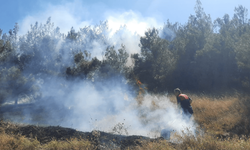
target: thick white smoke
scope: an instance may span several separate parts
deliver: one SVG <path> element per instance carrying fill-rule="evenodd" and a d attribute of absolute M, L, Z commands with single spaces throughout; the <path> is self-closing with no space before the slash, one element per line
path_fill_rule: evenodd
<path fill-rule="evenodd" d="M 140 105 L 136 99 L 136 94 L 130 86 L 125 83 L 125 79 L 119 77 L 108 80 L 104 82 L 96 83 L 85 81 L 67 81 L 63 79 L 54 79 L 42 84 L 43 96 L 45 97 L 49 97 L 53 104 L 45 105 L 46 109 L 54 109 L 55 105 L 63 105 L 66 111 L 53 112 L 52 115 L 55 120 L 61 117 L 62 121 L 52 122 L 55 125 L 74 128 L 83 131 L 101 130 L 102 131 L 111 132 L 128 135 L 140 135 L 154 137 L 160 136 L 160 131 L 163 129 L 173 130 L 180 134 L 187 129 L 194 133 L 196 127 L 194 122 L 183 119 L 175 104 L 174 104 L 168 99 L 166 95 L 159 96 L 147 94 L 143 96 L 143 100 Z M 117 127 L 120 127 L 118 131 Z"/>
<path fill-rule="evenodd" d="M 166 129 L 181 134 L 183 130 L 185 133 L 188 129 L 191 133 L 195 134 L 196 125 L 194 121 L 190 121 L 183 118 L 176 106 L 168 99 L 167 95 L 154 95 L 146 94 L 142 96 L 139 104 L 138 100 L 137 93 L 129 84 L 127 84 L 125 79 L 121 77 L 114 77 L 101 82 L 95 82 L 80 80 L 67 80 L 63 78 L 56 77 L 54 78 L 36 79 L 39 81 L 40 91 L 42 94 L 41 98 L 31 109 L 27 108 L 23 111 L 23 115 L 15 118 L 11 115 L 6 114 L 6 118 L 11 118 L 11 120 L 21 123 L 48 125 L 56 125 L 73 128 L 82 131 L 88 131 L 97 130 L 119 134 L 126 135 L 141 135 L 151 137 L 159 137 L 161 130 Z"/>
<path fill-rule="evenodd" d="M 67 7 L 63 6 L 56 7 L 50 6 L 45 13 L 26 17 L 21 24 L 21 34 L 20 41 L 28 46 L 22 49 L 20 45 L 17 47 L 20 52 L 20 60 L 24 55 L 32 56 L 22 74 L 26 76 L 33 74 L 41 94 L 41 98 L 35 106 L 30 110 L 28 109 L 24 111 L 25 118 L 13 120 L 26 123 L 50 125 L 57 125 L 74 128 L 83 131 L 99 130 L 121 134 L 136 135 L 141 135 L 153 137 L 159 136 L 162 129 L 174 130 L 179 133 L 186 128 L 190 128 L 194 132 L 195 126 L 194 122 L 184 120 L 181 116 L 175 105 L 165 96 L 144 95 L 142 103 L 138 104 L 137 97 L 137 93 L 133 87 L 129 85 L 124 77 L 118 76 L 114 76 L 103 81 L 72 79 L 68 79 L 61 74 L 57 76 L 54 72 L 58 73 L 61 70 L 65 73 L 66 68 L 74 64 L 72 53 L 86 50 L 90 52 L 92 58 L 96 56 L 99 60 L 103 60 L 103 53 L 106 48 L 113 45 L 117 51 L 123 44 L 129 54 L 139 53 L 141 49 L 139 48 L 140 38 L 147 29 L 153 27 L 159 27 L 159 23 L 152 18 L 145 18 L 131 11 L 107 17 L 108 23 L 103 22 L 93 26 L 91 20 L 82 21 L 79 16 L 75 18 L 75 13 L 74 9 L 78 3 L 68 3 Z M 55 28 L 51 22 L 48 20 L 46 25 L 37 24 L 27 33 L 27 28 L 37 20 L 45 22 L 46 14 L 50 14 L 55 25 L 60 27 L 60 30 Z M 77 35 L 77 39 L 71 41 L 65 38 L 72 25 L 75 30 L 71 29 L 72 35 Z M 174 37 L 173 33 L 166 29 L 161 31 L 162 36 L 170 35 L 170 40 Z M 71 24 L 64 24 L 59 21 L 64 19 L 68 20 Z M 60 61 L 54 65 L 55 59 L 60 55 Z M 128 60 L 127 65 L 132 66 L 132 61 Z M 37 114 L 32 114 L 35 110 L 40 112 Z M 45 68 L 41 72 L 40 67 Z M 52 71 L 46 73 L 46 69 Z"/>

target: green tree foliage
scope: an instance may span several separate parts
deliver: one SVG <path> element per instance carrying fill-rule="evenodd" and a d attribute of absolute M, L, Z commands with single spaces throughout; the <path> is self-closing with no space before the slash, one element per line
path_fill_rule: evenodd
<path fill-rule="evenodd" d="M 233 20 L 235 25 L 237 25 L 237 28 L 235 28 L 237 35 L 236 33 L 237 36 L 234 48 L 236 55 L 237 64 L 239 69 L 240 76 L 240 80 L 243 87 L 249 89 L 250 87 L 250 73 L 249 75 L 250 69 L 250 63 L 249 59 L 250 53 L 250 19 L 247 18 L 247 16 L 248 10 L 244 7 L 240 5 L 240 6 L 235 8 L 235 14 Z"/>
<path fill-rule="evenodd" d="M 161 39 L 158 34 L 158 30 L 157 30 L 153 28 L 152 30 L 147 30 L 149 31 L 145 32 L 145 36 L 140 38 L 141 46 L 141 54 L 134 54 L 133 57 L 135 64 L 134 69 L 134 73 L 142 82 L 147 84 L 148 89 L 151 91 L 162 91 L 166 86 L 168 79 L 172 72 L 175 67 L 176 62 L 176 58 L 174 54 L 169 50 L 169 46 L 170 42 L 165 39 Z"/>
<path fill-rule="evenodd" d="M 92 77 L 92 73 L 96 71 L 99 67 L 101 63 L 96 57 L 90 59 L 90 54 L 86 51 L 82 52 L 76 53 L 74 56 L 75 67 L 68 67 L 66 71 L 66 74 L 72 76 L 81 77 L 85 79 L 87 78 L 91 79 Z M 85 57 L 84 55 L 85 54 Z"/>
<path fill-rule="evenodd" d="M 195 15 L 190 16 L 187 24 L 180 26 L 176 32 L 176 37 L 173 41 L 173 46 L 172 50 L 177 54 L 178 58 L 177 66 L 175 72 L 174 71 L 175 77 L 175 86 L 178 87 L 186 89 L 191 89 L 200 88 L 198 87 L 197 86 L 197 78 L 195 74 L 196 71 L 201 72 L 203 68 L 197 68 L 197 62 L 195 56 L 196 56 L 196 52 L 202 50 L 207 42 L 207 38 L 213 33 L 212 26 L 212 22 L 210 16 L 205 13 L 201 5 L 201 2 L 198 0 L 195 9 Z"/>
<path fill-rule="evenodd" d="M 67 75 L 76 77 L 80 77 L 85 79 L 96 80 L 101 80 L 109 78 L 118 75 L 125 75 L 129 74 L 129 67 L 126 66 L 127 60 L 129 56 L 127 52 L 126 51 L 125 46 L 122 45 L 121 48 L 116 51 L 114 48 L 114 46 L 107 48 L 105 52 L 104 59 L 100 61 L 96 57 L 92 58 L 91 57 L 90 53 L 86 51 L 82 52 L 81 51 L 75 54 L 74 53 L 74 58 L 75 66 L 73 67 L 68 67 L 66 71 Z"/>
<path fill-rule="evenodd" d="M 235 41 L 234 39 L 238 39 L 231 33 L 235 32 L 232 25 L 232 21 L 229 20 L 229 16 L 226 14 L 222 19 L 218 18 L 214 23 L 214 31 L 219 28 L 219 33 L 214 32 L 207 36 L 207 40 L 204 48 L 196 52 L 196 67 L 200 69 L 195 69 L 194 73 L 196 74 L 195 78 L 197 79 L 197 87 L 203 89 L 209 89 L 214 90 L 223 88 L 232 87 L 232 85 L 237 86 L 237 68 L 234 49 Z"/>
<path fill-rule="evenodd" d="M 17 105 L 18 97 L 23 95 L 34 94 L 38 89 L 34 84 L 35 80 L 32 75 L 26 76 L 26 77 L 22 75 L 22 72 L 16 67 L 12 67 L 8 69 L 5 68 L 0 70 L 0 85 L 1 83 L 0 92 L 0 103 L 6 102 L 8 100 L 13 101 L 14 99 L 15 103 Z"/>
<path fill-rule="evenodd" d="M 107 48 L 105 53 L 105 57 L 103 61 L 103 65 L 108 65 L 113 68 L 111 69 L 115 71 L 118 73 L 122 73 L 122 74 L 126 72 L 128 68 L 127 67 L 126 65 L 129 55 L 126 51 L 124 44 L 123 46 L 122 44 L 120 49 L 118 49 L 118 53 L 114 48 L 114 46 Z"/>
<path fill-rule="evenodd" d="M 11 29 L 8 34 L 3 34 L 0 38 L 0 61 L 2 73 L 3 75 L 6 71 L 4 82 L 8 83 L 9 81 L 7 70 L 4 68 L 17 68 L 14 72 L 19 74 L 11 80 L 23 80 L 21 81 L 31 78 L 27 75 L 32 74 L 32 78 L 42 80 L 50 79 L 52 77 L 68 77 L 77 78 L 79 77 L 84 80 L 104 79 L 117 75 L 124 75 L 128 73 L 128 68 L 126 65 L 128 57 L 128 53 L 126 51 L 124 46 L 117 50 L 111 46 L 106 36 L 107 28 L 107 22 L 100 22 L 100 24 L 93 27 L 88 26 L 80 29 L 77 33 L 72 26 L 71 30 L 66 36 L 60 33 L 60 28 L 55 28 L 49 17 L 45 24 L 39 25 L 37 21 L 34 26 L 33 24 L 28 32 L 28 33 L 22 36 L 18 36 L 18 32 L 19 28 L 17 23 L 12 31 Z M 8 97 L 13 97 L 20 95 L 18 91 L 23 91 L 23 94 L 27 93 L 27 89 L 26 82 L 20 82 L 18 81 L 17 84 L 10 84 L 7 89 L 17 85 L 21 90 L 16 89 L 7 96 L 3 96 L 5 100 Z M 104 53 L 103 60 L 99 60 L 95 57 L 91 57 L 91 51 L 95 50 L 95 48 L 103 48 Z M 37 82 L 29 82 L 32 86 Z M 81 49 L 87 49 L 83 53 Z M 1 89 L 2 93 L 7 93 L 2 89 Z M 2 35 L 2 29 L 0 34 Z"/>
<path fill-rule="evenodd" d="M 55 28 L 49 17 L 45 24 L 34 23 L 26 34 L 22 36 L 18 35 L 19 28 L 17 22 L 13 29 L 3 35 L 0 29 L 0 70 L 1 76 L 0 81 L 3 86 L 0 89 L 0 98 L 2 103 L 7 99 L 17 99 L 18 95 L 37 93 L 38 89 L 32 90 L 36 84 L 35 80 L 40 79 L 45 79 L 53 77 L 59 77 L 67 79 L 75 79 L 95 81 L 101 81 L 119 76 L 125 77 L 129 83 L 133 82 L 138 79 L 145 84 L 150 92 L 161 92 L 172 91 L 173 88 L 180 87 L 181 89 L 209 91 L 232 88 L 241 89 L 250 89 L 250 63 L 249 59 L 250 53 L 250 21 L 247 17 L 248 13 L 247 9 L 241 5 L 235 8 L 235 12 L 232 18 L 226 14 L 222 17 L 212 21 L 209 15 L 205 13 L 202 7 L 201 1 L 197 0 L 195 8 L 195 14 L 190 16 L 187 23 L 183 24 L 167 22 L 161 29 L 148 29 L 140 39 L 140 52 L 136 54 L 131 54 L 133 65 L 129 67 L 127 62 L 130 57 L 126 50 L 126 45 L 116 46 L 120 45 L 121 41 L 115 43 L 112 38 L 108 38 L 108 22 L 102 22 L 94 27 L 88 26 L 81 28 L 78 32 L 72 27 L 66 36 L 60 32 L 60 28 Z M 116 38 L 122 40 L 128 40 L 118 36 L 125 31 L 119 30 L 123 32 L 116 32 Z"/>
<path fill-rule="evenodd" d="M 250 33 L 249 30 L 246 34 L 242 35 L 241 39 L 239 40 L 235 49 L 236 51 L 236 56 L 237 62 L 240 72 L 240 80 L 242 84 L 243 87 L 249 89 L 250 87 L 250 62 L 249 58 L 250 54 Z"/>
<path fill-rule="evenodd" d="M 237 78 L 237 67 L 235 57 L 235 53 L 233 47 L 233 43 L 230 43 L 227 38 L 217 34 L 213 34 L 208 37 L 207 42 L 202 50 L 196 52 L 196 68 L 194 72 L 196 76 L 195 77 L 197 80 L 197 87 L 203 89 L 208 89 L 213 90 L 230 87 L 230 86 L 234 85 L 236 88 Z"/>
<path fill-rule="evenodd" d="M 193 90 L 212 91 L 220 89 L 236 88 L 238 89 L 243 86 L 249 88 L 249 63 L 248 59 L 249 53 L 249 21 L 247 17 L 247 9 L 242 6 L 235 7 L 235 13 L 232 19 L 227 14 L 222 17 L 224 18 L 219 18 L 212 22 L 210 16 L 205 13 L 199 0 L 197 0 L 195 8 L 195 15 L 190 16 L 187 24 L 181 25 L 177 23 L 173 24 L 168 21 L 164 26 L 162 38 L 167 39 L 166 43 L 161 43 L 156 41 L 164 41 L 157 37 L 158 33 L 153 30 L 146 33 L 146 36 L 141 38 L 141 53 L 139 54 L 133 55 L 135 62 L 134 73 L 142 82 L 147 84 L 150 91 L 169 91 L 176 87 L 179 87 L 183 89 Z M 172 41 L 171 35 L 168 35 L 164 32 L 169 30 L 170 29 L 175 33 L 175 37 Z M 160 53 L 162 49 L 161 47 L 168 50 L 166 54 Z M 169 60 L 169 63 L 163 63 L 163 60 Z M 161 71 L 163 67 L 166 71 Z M 166 68 L 170 69 L 167 72 Z"/>
<path fill-rule="evenodd" d="M 14 56 L 12 55 L 16 55 L 14 53 L 13 47 L 12 49 L 10 41 L 8 41 L 4 42 L 4 40 L 0 40 L 0 63 L 4 63 L 12 61 L 12 59 L 10 59 Z"/>

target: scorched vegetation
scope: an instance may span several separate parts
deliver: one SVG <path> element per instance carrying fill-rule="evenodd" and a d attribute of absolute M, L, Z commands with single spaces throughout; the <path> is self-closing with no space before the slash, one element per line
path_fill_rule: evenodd
<path fill-rule="evenodd" d="M 55 27 L 50 18 L 43 24 L 35 23 L 25 35 L 18 35 L 19 28 L 18 23 L 7 33 L 0 33 L 0 113 L 2 121 L 0 128 L 0 149 L 107 149 L 111 148 L 118 149 L 244 149 L 250 149 L 249 139 L 250 127 L 249 113 L 250 67 L 250 19 L 247 18 L 248 10 L 241 5 L 236 7 L 234 16 L 225 15 L 221 18 L 214 20 L 203 10 L 201 2 L 197 0 L 195 8 L 195 14 L 190 16 L 186 24 L 172 23 L 168 20 L 161 29 L 153 28 L 147 30 L 144 36 L 133 34 L 125 41 L 124 37 L 118 37 L 128 31 L 125 26 L 112 35 L 109 29 L 108 22 L 104 21 L 95 26 L 81 27 L 78 32 L 72 27 L 67 34 L 60 33 L 60 27 Z M 172 142 L 159 138 L 151 139 L 145 136 L 125 136 L 126 134 L 143 133 L 146 129 L 157 134 L 163 125 L 157 122 L 169 116 L 161 116 L 160 112 L 164 113 L 163 108 L 168 108 L 173 115 L 175 109 L 170 109 L 176 103 L 176 99 L 171 93 L 177 86 L 190 96 L 193 101 L 192 105 L 194 112 L 194 122 L 197 123 L 196 135 L 188 136 L 184 134 L 177 134 L 170 137 L 176 142 Z M 74 129 L 64 128 L 57 125 L 85 130 L 95 130 L 91 132 L 82 132 Z M 138 39 L 138 43 L 130 45 L 128 39 Z M 113 132 L 106 133 L 100 131 L 110 128 L 117 130 Z M 120 124 L 116 128 L 112 125 L 117 119 Z M 22 123 L 27 125 L 18 125 L 7 121 Z M 122 121 L 130 124 L 121 124 Z M 170 99 L 171 103 L 165 103 Z M 53 125 L 58 127 L 47 127 Z M 134 130 L 130 128 L 139 127 Z"/>

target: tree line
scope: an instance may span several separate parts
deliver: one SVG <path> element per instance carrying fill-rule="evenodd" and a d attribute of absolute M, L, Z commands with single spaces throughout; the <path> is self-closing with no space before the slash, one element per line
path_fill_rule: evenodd
<path fill-rule="evenodd" d="M 129 54 L 126 49 L 126 45 L 122 45 L 118 48 L 114 46 L 107 36 L 108 28 L 108 22 L 103 22 L 93 27 L 87 26 L 82 28 L 77 32 L 72 28 L 66 35 L 61 33 L 59 28 L 54 26 L 49 17 L 45 24 L 41 24 L 35 23 L 25 35 L 18 36 L 19 27 L 16 22 L 14 29 L 11 29 L 8 34 L 0 32 L 0 101 L 2 103 L 9 99 L 22 95 L 32 94 L 36 97 L 39 97 L 39 86 L 37 86 L 37 79 L 41 78 L 46 79 L 53 77 L 65 78 L 67 80 L 88 80 L 92 82 L 101 82 L 108 79 L 116 77 L 124 77 L 134 88 L 139 79 L 147 88 L 150 93 L 165 93 L 177 87 L 192 91 L 220 91 L 234 89 L 241 91 L 249 90 L 250 86 L 249 82 L 250 76 L 250 21 L 247 17 L 248 11 L 245 7 L 241 6 L 236 7 L 232 19 L 227 13 L 222 17 L 212 21 L 209 15 L 203 10 L 201 2 L 198 0 L 195 7 L 195 14 L 189 16 L 187 23 L 183 24 L 177 23 L 172 23 L 168 20 L 161 29 L 152 28 L 147 30 L 144 36 L 140 37 L 140 53 Z M 91 56 L 94 48 L 95 50 L 98 42 L 98 48 L 102 49 L 102 59 Z M 128 58 L 132 60 L 133 65 L 127 65 Z"/>

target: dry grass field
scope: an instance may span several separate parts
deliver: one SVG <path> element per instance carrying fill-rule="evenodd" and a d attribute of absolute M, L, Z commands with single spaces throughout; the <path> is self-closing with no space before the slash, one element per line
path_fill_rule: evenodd
<path fill-rule="evenodd" d="M 66 141 L 52 141 L 46 144 L 40 144 L 40 142 L 36 139 L 27 138 L 23 136 L 17 135 L 9 135 L 5 133 L 1 133 L 0 138 L 0 149 L 3 150 L 47 150 L 88 150 L 95 149 L 93 145 L 88 141 L 86 140 L 70 139 Z"/>
<path fill-rule="evenodd" d="M 236 93 L 231 95 L 221 96 L 200 95 L 188 93 L 186 94 L 191 97 L 193 101 L 192 106 L 194 110 L 194 120 L 199 124 L 200 128 L 205 133 L 196 137 L 191 136 L 183 137 L 176 135 L 176 137 L 180 142 L 174 144 L 161 139 L 150 142 L 146 140 L 141 140 L 140 144 L 136 146 L 128 147 L 125 149 L 152 150 L 169 150 L 176 149 L 187 150 L 191 149 L 196 150 L 204 149 L 219 150 L 250 149 L 250 138 L 248 138 L 250 126 L 249 119 L 249 102 L 250 98 L 246 95 Z M 13 149 L 20 150 L 32 149 L 57 150 L 72 149 L 76 150 L 85 149 L 98 149 L 93 144 L 93 142 L 86 139 L 81 139 L 73 138 L 66 140 L 52 140 L 46 143 L 41 143 L 35 137 L 33 138 L 5 132 L 9 126 L 5 126 L 0 128 L 0 149 L 3 150 Z M 169 95 L 170 100 L 176 104 L 176 100 L 173 95 Z"/>

